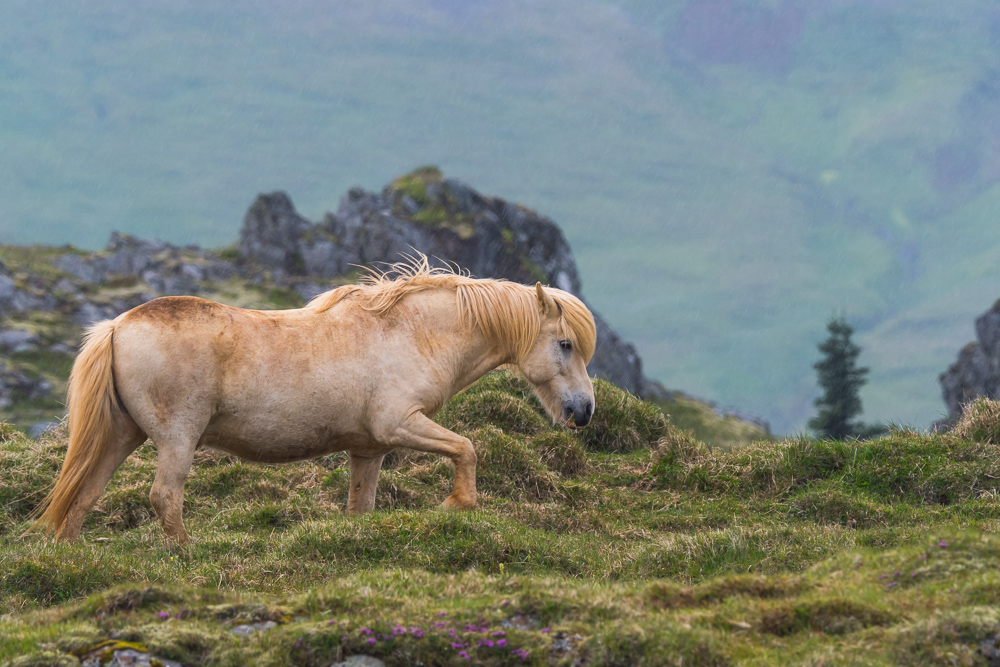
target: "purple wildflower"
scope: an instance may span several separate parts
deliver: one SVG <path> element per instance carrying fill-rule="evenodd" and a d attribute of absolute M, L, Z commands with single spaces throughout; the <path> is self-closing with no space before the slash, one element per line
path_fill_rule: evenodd
<path fill-rule="evenodd" d="M 478 646 L 482 647 L 483 646 L 490 648 L 494 647 L 494 642 L 493 640 L 485 639 L 480 639 L 478 642 Z"/>
<path fill-rule="evenodd" d="M 410 634 L 415 638 L 419 639 L 423 637 L 423 632 L 421 628 L 412 625 L 409 629 Z"/>
<path fill-rule="evenodd" d="M 464 659 L 468 660 L 470 658 L 469 654 L 465 651 L 463 650 L 458 653 L 458 655 Z"/>
<path fill-rule="evenodd" d="M 496 641 L 496 645 L 498 648 L 502 648 L 506 646 L 508 640 L 504 639 L 500 639 Z"/>
<path fill-rule="evenodd" d="M 375 644 L 377 640 L 374 638 L 369 638 L 367 641 L 367 643 L 371 644 Z"/>
<path fill-rule="evenodd" d="M 158 615 L 162 620 L 166 620 L 170 617 L 170 613 L 166 611 L 160 611 L 159 613 L 158 611 Z"/>
<path fill-rule="evenodd" d="M 942 548 L 945 548 L 949 546 L 948 542 L 944 540 L 941 540 L 938 546 Z"/>
<path fill-rule="evenodd" d="M 442 628 L 447 624 L 444 622 L 440 621 L 438 622 L 434 622 L 434 627 L 438 628 Z"/>
<path fill-rule="evenodd" d="M 546 628 L 541 629 L 540 632 L 545 633 L 549 633 L 550 631 L 550 629 L 546 627 Z"/>
<path fill-rule="evenodd" d="M 366 635 L 371 635 L 372 631 L 366 627 L 362 627 L 359 632 Z"/>
<path fill-rule="evenodd" d="M 505 636 L 505 631 L 499 630 L 492 633 L 492 636 L 499 637 L 501 637 Z"/>
<path fill-rule="evenodd" d="M 460 649 L 464 648 L 468 645 L 464 643 L 454 643 L 454 642 L 450 644 L 451 648 L 456 649 Z"/>
<path fill-rule="evenodd" d="M 898 582 L 892 581 L 894 582 L 890 582 L 887 584 L 887 588 L 890 588 L 896 585 L 897 585 Z"/>
<path fill-rule="evenodd" d="M 506 606 L 510 604 L 510 601 L 508 600 L 504 600 L 500 602 L 501 606 Z"/>

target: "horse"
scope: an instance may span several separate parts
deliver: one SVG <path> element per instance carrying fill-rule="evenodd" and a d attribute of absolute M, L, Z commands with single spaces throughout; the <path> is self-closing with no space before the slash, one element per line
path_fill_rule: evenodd
<path fill-rule="evenodd" d="M 287 463 L 345 450 L 350 455 L 350 485 L 346 511 L 352 515 L 372 510 L 383 457 L 399 447 L 448 456 L 454 464 L 453 490 L 441 506 L 446 509 L 470 509 L 476 507 L 476 455 L 472 442 L 431 420 L 447 401 L 488 372 L 502 366 L 514 367 L 526 378 L 551 418 L 573 427 L 587 426 L 595 410 L 593 387 L 586 367 L 597 345 L 594 317 L 580 299 L 560 289 L 491 279 L 475 279 L 448 269 L 431 268 L 423 256 L 316 296 L 304 308 L 268 311 L 241 309 L 190 296 L 160 297 L 89 328 L 69 378 L 69 447 L 55 485 L 38 509 L 33 527 L 64 541 L 77 538 L 84 520 L 117 468 L 149 437 L 157 448 L 157 467 L 149 498 L 168 541 L 189 542 L 182 520 L 183 490 L 197 447 L 210 447 L 256 462 Z"/>

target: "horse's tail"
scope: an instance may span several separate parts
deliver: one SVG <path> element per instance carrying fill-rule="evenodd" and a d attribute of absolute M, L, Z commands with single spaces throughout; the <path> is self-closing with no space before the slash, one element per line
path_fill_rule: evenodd
<path fill-rule="evenodd" d="M 74 364 L 70 375 L 68 397 L 69 419 L 69 446 L 63 466 L 54 487 L 36 511 L 44 510 L 33 526 L 60 537 L 69 510 L 84 484 L 105 452 L 113 433 L 113 410 L 119 406 L 115 390 L 112 362 L 112 345 L 116 320 L 107 320 L 95 324 L 87 331 L 81 351 Z"/>

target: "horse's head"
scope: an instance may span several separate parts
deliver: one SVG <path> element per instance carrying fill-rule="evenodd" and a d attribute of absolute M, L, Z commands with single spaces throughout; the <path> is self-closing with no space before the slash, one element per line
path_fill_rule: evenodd
<path fill-rule="evenodd" d="M 594 352 L 596 336 L 593 316 L 580 300 L 564 291 L 541 287 L 540 282 L 536 286 L 537 303 L 541 313 L 539 334 L 532 347 L 518 362 L 519 369 L 534 388 L 547 412 L 555 419 L 572 426 L 582 427 L 590 423 L 595 408 L 594 391 L 586 366 Z"/>

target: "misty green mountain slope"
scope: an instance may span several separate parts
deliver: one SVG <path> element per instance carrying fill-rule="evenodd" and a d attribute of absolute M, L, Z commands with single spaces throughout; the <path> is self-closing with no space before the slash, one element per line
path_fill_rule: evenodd
<path fill-rule="evenodd" d="M 182 243 L 222 246 L 234 240 L 244 210 L 259 191 L 287 190 L 305 215 L 318 220 L 352 184 L 374 188 L 418 164 L 432 163 L 481 190 L 526 204 L 559 222 L 575 252 L 589 299 L 642 354 L 648 374 L 674 387 L 763 414 L 778 432 L 802 427 L 813 409 L 815 345 L 829 316 L 842 313 L 857 327 L 871 381 L 863 392 L 867 419 L 925 425 L 944 413 L 936 378 L 972 336 L 972 319 L 998 297 L 993 268 L 1000 252 L 997 179 L 1000 175 L 1000 23 L 990 2 L 820 0 L 814 3 L 621 0 L 617 2 L 390 0 L 344 8 L 307 0 L 247 3 L 236 13 L 223 3 L 155 2 L 133 7 L 97 0 L 85 6 L 10 0 L 0 30 L 0 242 L 103 245 L 112 229 Z"/>

